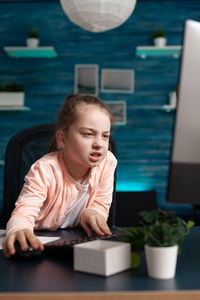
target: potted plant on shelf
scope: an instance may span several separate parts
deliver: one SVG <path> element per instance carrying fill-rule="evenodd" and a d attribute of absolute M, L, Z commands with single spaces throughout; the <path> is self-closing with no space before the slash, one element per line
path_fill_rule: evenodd
<path fill-rule="evenodd" d="M 10 84 L 2 83 L 0 85 L 0 105 L 3 106 L 11 106 L 9 105 L 16 106 L 23 106 L 24 104 L 24 89 L 21 84 L 15 82 Z"/>
<path fill-rule="evenodd" d="M 28 33 L 28 37 L 26 41 L 27 45 L 27 47 L 34 48 L 38 47 L 39 43 L 39 37 L 38 30 L 35 26 L 35 28 L 32 28 L 30 32 Z"/>
<path fill-rule="evenodd" d="M 141 227 L 131 229 L 127 234 L 125 241 L 131 243 L 132 249 L 132 262 L 135 267 L 139 265 L 141 256 L 145 254 L 148 275 L 153 278 L 160 279 L 166 279 L 173 278 L 175 275 L 177 258 L 178 251 L 180 254 L 180 243 L 184 240 L 185 236 L 189 234 L 191 228 L 194 224 L 193 220 L 186 222 L 182 219 L 171 212 L 170 212 L 160 208 L 152 211 L 144 211 L 139 214 Z"/>
<path fill-rule="evenodd" d="M 155 46 L 161 48 L 166 46 L 167 39 L 166 39 L 164 31 L 161 29 L 156 29 L 152 34 L 153 42 Z"/>

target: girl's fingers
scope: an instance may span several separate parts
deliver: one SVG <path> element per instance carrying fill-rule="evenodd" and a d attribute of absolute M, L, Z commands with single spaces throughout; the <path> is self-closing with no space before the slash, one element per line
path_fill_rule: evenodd
<path fill-rule="evenodd" d="M 91 234 L 92 236 L 92 231 L 93 231 L 99 235 L 110 235 L 112 234 L 108 226 L 104 217 L 93 210 L 89 209 L 87 209 L 82 213 L 81 218 L 81 222 L 80 222 L 84 229 L 90 237 Z"/>
<path fill-rule="evenodd" d="M 95 232 L 99 235 L 103 236 L 104 234 L 103 230 L 101 230 L 101 229 L 98 225 L 96 218 L 94 223 L 93 221 L 91 225 L 90 225 L 94 232 Z"/>
<path fill-rule="evenodd" d="M 15 254 L 15 249 L 14 245 L 15 239 L 15 237 L 16 239 L 15 234 L 12 235 L 5 239 L 3 243 L 3 247 L 5 255 L 8 255 L 5 257 L 11 257 L 9 256 Z"/>
<path fill-rule="evenodd" d="M 92 230 L 99 235 L 102 235 L 100 236 L 104 235 L 104 233 L 99 226 L 98 223 L 97 217 L 96 216 L 94 217 L 89 218 L 88 222 L 87 222 Z"/>
<path fill-rule="evenodd" d="M 86 233 L 87 233 L 87 234 L 89 238 L 92 234 L 92 231 L 89 225 L 88 225 L 84 222 L 81 224 Z"/>
<path fill-rule="evenodd" d="M 40 248 L 43 252 L 44 249 L 44 246 L 43 245 L 37 237 L 30 231 L 26 232 L 28 231 L 25 232 L 26 238 L 26 239 L 32 248 L 36 250 L 36 249 Z"/>
<path fill-rule="evenodd" d="M 28 250 L 28 245 L 25 233 L 25 230 L 20 230 L 22 231 L 18 231 L 16 235 L 16 240 L 19 242 L 21 250 L 24 251 Z"/>
<path fill-rule="evenodd" d="M 3 249 L 5 257 L 8 258 L 10 257 L 10 253 L 7 247 L 7 244 L 5 239 L 3 242 Z"/>
<path fill-rule="evenodd" d="M 43 245 L 40 241 L 34 234 L 30 229 L 24 229 L 16 232 L 7 237 L 6 238 L 3 242 L 3 249 L 5 257 L 8 258 L 12 255 L 14 255 L 16 251 L 14 245 L 15 241 L 18 241 L 20 245 L 21 250 L 24 251 L 28 250 L 29 245 L 34 249 L 38 249 L 39 247 L 42 251 L 44 250 L 44 246 Z"/>
<path fill-rule="evenodd" d="M 107 235 L 111 235 L 112 234 L 106 222 L 104 221 L 105 222 L 99 221 L 97 218 L 97 222 L 98 226 L 103 233 Z"/>

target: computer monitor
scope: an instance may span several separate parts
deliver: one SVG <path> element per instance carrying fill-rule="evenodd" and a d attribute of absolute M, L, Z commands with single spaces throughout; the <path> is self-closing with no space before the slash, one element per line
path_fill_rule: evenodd
<path fill-rule="evenodd" d="M 190 20 L 186 20 L 184 30 L 183 49 L 180 69 L 178 91 L 178 100 L 174 126 L 174 131 L 171 155 L 167 194 L 167 201 L 172 203 L 191 204 L 200 204 L 200 22 Z"/>

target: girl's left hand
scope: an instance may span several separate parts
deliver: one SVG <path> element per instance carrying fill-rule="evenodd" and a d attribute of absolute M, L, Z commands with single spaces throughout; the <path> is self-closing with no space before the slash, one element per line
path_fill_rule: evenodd
<path fill-rule="evenodd" d="M 81 214 L 80 219 L 80 223 L 90 238 L 91 234 L 92 236 L 93 231 L 99 235 L 103 236 L 104 235 L 110 235 L 112 234 L 108 226 L 104 217 L 100 214 L 95 211 L 96 210 L 90 209 L 85 209 Z"/>

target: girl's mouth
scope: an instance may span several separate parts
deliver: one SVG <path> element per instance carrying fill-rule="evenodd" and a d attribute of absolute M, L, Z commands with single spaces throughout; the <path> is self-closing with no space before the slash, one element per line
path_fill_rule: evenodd
<path fill-rule="evenodd" d="M 101 154 L 97 152 L 94 152 L 90 154 L 90 158 L 91 160 L 96 162 L 97 161 L 101 158 Z"/>

